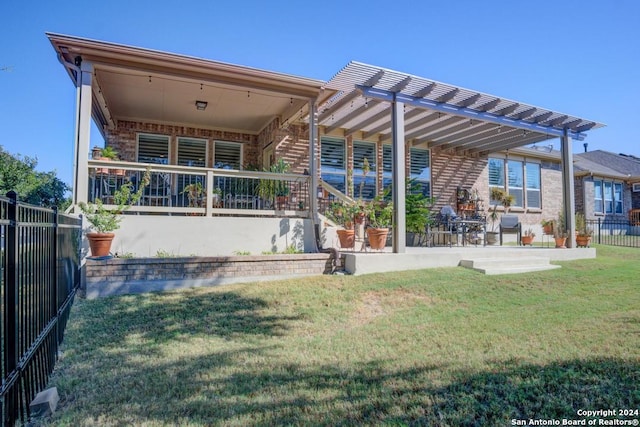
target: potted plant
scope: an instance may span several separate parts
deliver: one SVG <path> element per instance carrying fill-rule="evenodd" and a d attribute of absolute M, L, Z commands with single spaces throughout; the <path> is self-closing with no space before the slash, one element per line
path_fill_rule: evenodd
<path fill-rule="evenodd" d="M 592 230 L 587 226 L 586 219 L 583 213 L 580 212 L 575 214 L 576 232 L 576 245 L 579 247 L 589 247 L 591 239 L 592 234 Z"/>
<path fill-rule="evenodd" d="M 554 223 L 553 229 L 553 233 L 555 242 L 555 248 L 566 248 L 566 240 L 568 236 L 565 225 L 564 214 L 560 211 L 557 219 Z"/>
<path fill-rule="evenodd" d="M 188 207 L 203 207 L 203 202 L 204 188 L 201 182 L 195 182 L 185 186 L 182 193 L 187 194 L 188 200 Z"/>
<path fill-rule="evenodd" d="M 138 189 L 134 192 L 133 183 L 130 181 L 124 184 L 114 192 L 113 196 L 116 207 L 112 209 L 108 209 L 99 198 L 92 203 L 80 203 L 79 207 L 84 214 L 87 220 L 95 231 L 86 233 L 90 246 L 92 257 L 104 257 L 109 255 L 112 241 L 115 236 L 113 232 L 120 227 L 121 217 L 122 213 L 138 202 L 142 196 L 144 189 L 150 182 L 150 170 L 146 169 Z"/>
<path fill-rule="evenodd" d="M 279 180 L 270 178 L 266 180 L 266 178 L 259 181 L 257 189 L 257 194 L 266 202 L 270 202 L 275 207 L 283 207 L 288 202 L 289 188 L 287 181 Z M 265 170 L 265 172 L 276 173 L 287 173 L 291 167 L 284 159 L 280 158 L 278 161 L 271 165 L 270 168 Z"/>
<path fill-rule="evenodd" d="M 353 248 L 355 241 L 354 218 L 358 208 L 354 205 L 351 205 L 341 201 L 335 201 L 330 204 L 328 209 L 325 213 L 328 219 L 340 227 L 336 232 L 339 240 L 341 248 Z"/>
<path fill-rule="evenodd" d="M 542 230 L 543 228 L 543 233 L 546 235 L 554 235 L 554 232 L 555 220 L 551 219 L 543 219 L 541 222 Z"/>
<path fill-rule="evenodd" d="M 523 246 L 528 245 L 532 246 L 533 241 L 535 237 L 535 234 L 531 228 L 527 229 L 527 231 L 526 229 L 521 237 L 521 242 Z"/>
<path fill-rule="evenodd" d="M 218 187 L 217 187 L 212 190 L 212 201 L 213 207 L 217 208 L 222 207 L 222 190 Z"/>
<path fill-rule="evenodd" d="M 497 230 L 497 221 L 499 217 L 498 212 L 498 207 L 501 206 L 504 208 L 504 213 L 508 213 L 510 207 L 514 201 L 514 196 L 508 193 L 504 190 L 498 187 L 492 187 L 490 190 L 490 201 L 494 203 L 490 211 L 489 216 L 491 223 L 491 230 L 487 231 L 487 244 L 493 245 L 497 243 L 497 237 L 499 233 Z"/>
<path fill-rule="evenodd" d="M 97 147 L 94 147 L 92 155 L 98 160 L 109 161 L 115 161 L 119 160 L 119 156 L 117 151 L 111 146 L 107 146 L 101 149 Z M 115 175 L 122 176 L 126 172 L 122 169 L 112 169 Z M 109 174 L 110 170 L 106 168 L 102 168 L 97 170 L 98 173 Z"/>
<path fill-rule="evenodd" d="M 407 237 L 406 238 L 407 244 L 411 246 L 419 246 L 426 231 L 427 226 L 432 220 L 431 210 L 434 200 L 426 196 L 422 192 L 422 186 L 414 180 L 407 180 L 407 185 L 405 201 L 405 212 Z"/>
<path fill-rule="evenodd" d="M 367 230 L 368 239 L 371 249 L 383 249 L 386 245 L 387 237 L 392 224 L 393 212 L 393 203 L 384 201 L 381 196 L 377 196 L 365 206 L 365 210 L 369 226 Z"/>

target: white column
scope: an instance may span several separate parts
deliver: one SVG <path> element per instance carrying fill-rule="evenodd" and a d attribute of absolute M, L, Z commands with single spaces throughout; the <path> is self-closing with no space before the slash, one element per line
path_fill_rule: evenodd
<path fill-rule="evenodd" d="M 404 115 L 404 103 L 395 101 L 395 96 L 392 105 L 392 181 L 394 210 L 393 221 L 394 225 L 393 230 L 393 253 L 402 253 L 406 252 L 406 220 L 405 216 L 406 212 L 405 203 L 406 184 L 405 159 L 405 138 Z"/>
<path fill-rule="evenodd" d="M 317 114 L 316 99 L 309 99 L 309 169 L 310 177 L 309 200 L 310 205 L 309 210 L 313 224 L 319 224 L 318 211 L 318 171 L 316 154 L 318 137 L 317 126 Z"/>
<path fill-rule="evenodd" d="M 562 174 L 563 180 L 563 205 L 565 221 L 568 233 L 566 245 L 569 249 L 575 246 L 575 194 L 574 183 L 573 160 L 571 139 L 565 130 L 565 134 L 561 139 Z"/>
<path fill-rule="evenodd" d="M 91 62 L 83 61 L 80 66 L 80 71 L 77 77 L 76 125 L 73 198 L 73 203 L 87 202 L 88 198 L 88 165 L 90 138 L 91 117 L 92 103 L 92 80 L 93 66 Z"/>

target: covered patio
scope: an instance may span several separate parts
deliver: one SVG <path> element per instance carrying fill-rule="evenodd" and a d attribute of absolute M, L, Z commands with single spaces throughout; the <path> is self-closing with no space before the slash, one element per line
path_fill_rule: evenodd
<path fill-rule="evenodd" d="M 319 201 L 326 186 L 322 181 L 321 139 L 329 136 L 375 143 L 378 163 L 382 163 L 383 144 L 392 144 L 391 178 L 394 207 L 394 222 L 391 252 L 406 253 L 405 190 L 409 146 L 420 145 L 441 155 L 438 161 L 446 165 L 447 159 L 482 160 L 495 151 L 509 150 L 555 138 L 562 140 L 562 199 L 570 243 L 573 239 L 575 217 L 571 141 L 585 139 L 585 132 L 603 125 L 592 121 L 373 65 L 351 62 L 327 82 L 187 56 L 57 34 L 47 34 L 61 62 L 76 87 L 77 101 L 73 196 L 74 205 L 98 198 L 108 205 L 112 192 L 123 180 L 136 180 L 149 167 L 156 182 L 122 225 L 135 236 L 121 242 L 123 247 L 154 234 L 153 230 L 140 228 L 171 225 L 170 243 L 180 236 L 218 236 L 201 241 L 199 250 L 229 239 L 230 227 L 266 231 L 258 238 L 269 242 L 266 247 L 280 247 L 295 237 L 305 252 L 318 251 L 313 234 L 316 227 L 321 225 Z M 117 148 L 121 159 L 112 162 L 90 157 L 92 119 L 108 145 Z M 437 178 L 429 191 L 436 197 L 452 190 L 464 177 Z M 259 190 L 264 182 L 275 182 L 277 187 L 286 189 L 286 202 Z M 264 173 L 281 158 L 292 166 L 288 173 Z M 376 173 L 378 192 L 382 187 L 382 167 Z M 203 188 L 194 200 L 187 189 Z M 238 245 L 224 249 L 230 253 L 240 250 Z M 333 193 L 337 199 L 354 194 Z M 245 235 L 240 240 L 246 242 L 256 238 Z M 284 230 L 282 220 L 289 218 Z"/>

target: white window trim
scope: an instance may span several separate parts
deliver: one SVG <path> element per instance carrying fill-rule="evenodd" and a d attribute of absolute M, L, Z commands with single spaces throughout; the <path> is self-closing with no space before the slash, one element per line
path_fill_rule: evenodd
<path fill-rule="evenodd" d="M 202 138 L 197 138 L 185 136 L 179 136 L 181 137 L 177 137 L 176 160 L 176 164 L 178 164 L 180 155 L 180 144 L 181 140 L 188 139 L 186 140 L 200 141 L 204 143 L 205 149 L 205 159 L 204 163 L 205 163 L 203 167 L 208 167 L 209 152 L 209 148 L 208 139 Z"/>
<path fill-rule="evenodd" d="M 244 160 L 244 156 L 243 143 L 235 141 L 219 140 L 214 140 L 213 143 L 212 167 L 215 167 L 216 161 L 215 162 L 215 157 L 216 145 L 218 142 L 223 143 L 238 145 L 240 149 L 239 170 L 243 169 Z"/>
<path fill-rule="evenodd" d="M 136 145 L 135 158 L 137 163 L 139 156 L 139 140 L 141 136 L 159 137 L 163 137 L 167 138 L 167 163 L 168 165 L 172 164 L 171 147 L 171 136 L 169 135 L 144 132 L 136 133 Z"/>

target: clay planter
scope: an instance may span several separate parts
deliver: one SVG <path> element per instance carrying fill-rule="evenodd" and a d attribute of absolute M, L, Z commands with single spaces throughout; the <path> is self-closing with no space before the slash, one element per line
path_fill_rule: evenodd
<path fill-rule="evenodd" d="M 367 231 L 368 238 L 371 249 L 375 249 L 379 250 L 383 249 L 386 245 L 387 237 L 389 232 L 389 228 L 368 228 Z"/>
<path fill-rule="evenodd" d="M 87 233 L 87 239 L 88 237 L 92 257 L 104 257 L 109 256 L 112 242 L 115 236 L 115 233 Z"/>
<path fill-rule="evenodd" d="M 355 229 L 338 229 L 336 232 L 338 236 L 341 249 L 342 248 L 353 248 L 355 241 Z"/>
<path fill-rule="evenodd" d="M 555 247 L 558 248 L 566 248 L 566 237 L 555 237 Z"/>
<path fill-rule="evenodd" d="M 523 246 L 528 245 L 532 246 L 532 244 L 534 237 L 532 236 L 524 236 L 524 234 L 521 238 L 521 242 Z"/>
<path fill-rule="evenodd" d="M 576 243 L 577 247 L 589 247 L 591 239 L 591 236 L 578 236 L 580 235 L 576 236 Z"/>
<path fill-rule="evenodd" d="M 543 233 L 546 235 L 553 235 L 553 226 L 552 224 L 548 224 L 543 226 Z"/>

